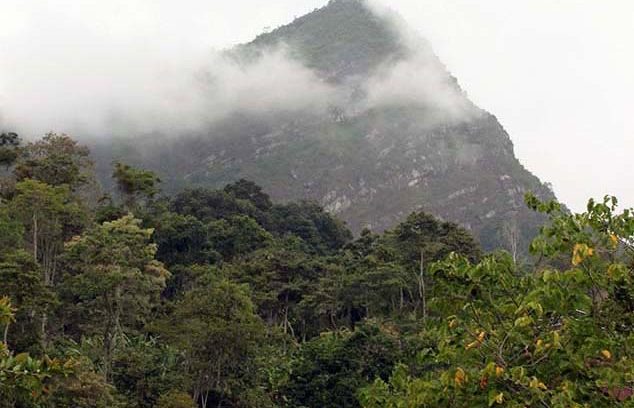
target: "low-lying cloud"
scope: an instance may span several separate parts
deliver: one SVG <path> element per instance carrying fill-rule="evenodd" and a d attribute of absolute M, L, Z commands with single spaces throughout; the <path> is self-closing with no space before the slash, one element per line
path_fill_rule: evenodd
<path fill-rule="evenodd" d="M 436 64 L 430 64 L 426 58 L 419 56 L 415 56 L 396 63 L 379 71 L 367 81 L 365 106 L 369 108 L 375 108 L 383 106 L 420 106 L 429 110 L 431 114 L 440 120 L 455 121 L 468 117 L 474 113 L 473 105 L 465 96 L 450 75 Z"/>
<path fill-rule="evenodd" d="M 8 13 L 13 24 L 0 35 L 2 59 L 0 66 L 0 126 L 18 131 L 26 138 L 37 137 L 48 131 L 67 132 L 79 138 L 135 135 L 153 132 L 180 134 L 204 130 L 206 126 L 236 112 L 263 114 L 270 112 L 323 111 L 334 105 L 348 109 L 350 90 L 327 83 L 315 73 L 290 56 L 283 45 L 268 50 L 258 59 L 248 64 L 239 63 L 226 53 L 207 49 L 202 38 L 194 44 L 169 39 L 172 33 L 143 28 L 151 20 L 131 21 L 121 25 L 114 20 L 127 17 L 107 14 L 90 22 L 77 13 L 62 13 L 58 20 L 51 21 L 35 11 L 48 6 L 36 2 L 28 13 Z M 366 98 L 350 110 L 357 112 L 386 105 L 415 104 L 432 108 L 450 120 L 462 117 L 470 105 L 422 39 L 414 40 L 411 32 L 403 30 L 403 41 L 411 44 L 412 57 L 380 69 L 361 85 Z M 379 14 L 401 24 L 381 9 Z"/>

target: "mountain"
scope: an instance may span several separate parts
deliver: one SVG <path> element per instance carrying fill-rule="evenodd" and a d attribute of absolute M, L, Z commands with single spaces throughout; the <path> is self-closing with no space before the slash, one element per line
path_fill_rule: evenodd
<path fill-rule="evenodd" d="M 219 186 L 243 178 L 257 182 L 276 200 L 313 199 L 343 219 L 356 234 L 364 228 L 382 230 L 393 226 L 414 210 L 424 210 L 448 220 L 455 221 L 474 231 L 485 248 L 524 246 L 543 220 L 524 207 L 523 194 L 529 190 L 544 198 L 553 198 L 552 192 L 517 160 L 508 134 L 493 115 L 475 106 L 433 52 L 429 43 L 407 29 L 398 16 L 373 10 L 363 0 L 332 0 L 324 7 L 226 52 L 224 56 L 240 66 L 249 67 L 271 54 L 281 53 L 314 75 L 316 86 L 326 89 L 328 96 L 322 107 L 257 110 L 234 110 L 221 119 L 210 122 L 204 131 L 172 139 L 146 137 L 143 143 L 124 139 L 115 144 L 112 154 L 115 158 L 156 170 L 164 180 L 167 190 L 174 191 L 189 186 Z M 272 68 L 270 76 L 286 75 Z"/>

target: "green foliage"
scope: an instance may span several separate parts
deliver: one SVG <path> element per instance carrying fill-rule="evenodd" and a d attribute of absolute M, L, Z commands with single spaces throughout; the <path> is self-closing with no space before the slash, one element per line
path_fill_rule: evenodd
<path fill-rule="evenodd" d="M 245 255 L 256 250 L 266 246 L 272 240 L 272 236 L 266 231 L 253 219 L 247 216 L 233 216 L 225 219 L 210 222 L 207 227 L 207 231 L 209 239 L 213 244 L 216 251 L 222 255 L 224 259 L 231 259 L 241 255 Z"/>
<path fill-rule="evenodd" d="M 5 253 L 20 248 L 23 243 L 23 239 L 24 229 L 22 223 L 10 214 L 9 208 L 6 205 L 0 204 L 0 252 Z"/>
<path fill-rule="evenodd" d="M 340 248 L 346 243 L 352 239 L 352 235 L 342 222 L 334 218 L 324 211 L 322 207 L 312 202 L 301 202 L 284 205 L 275 206 L 272 211 L 271 220 L 271 231 L 276 234 L 282 236 L 286 234 L 291 234 L 299 237 L 309 246 L 311 250 L 318 254 L 325 254 Z"/>
<path fill-rule="evenodd" d="M 118 342 L 123 335 L 142 328 L 153 304 L 158 301 L 158 295 L 165 286 L 165 282 L 170 273 L 155 259 L 156 245 L 149 243 L 153 230 L 140 228 L 140 221 L 129 215 L 118 220 L 95 226 L 80 237 L 76 237 L 66 244 L 65 260 L 68 272 L 65 279 L 66 295 L 76 306 L 67 312 L 78 313 L 78 328 L 80 333 L 86 335 L 103 334 L 104 340 L 103 370 L 109 380 L 113 355 Z"/>
<path fill-rule="evenodd" d="M 103 375 L 95 372 L 92 362 L 81 356 L 72 358 L 73 366 L 73 371 L 62 377 L 58 376 L 50 386 L 53 391 L 45 406 L 56 407 L 95 408 L 123 408 L 129 406 L 125 402 L 117 393 L 115 387 L 108 383 Z"/>
<path fill-rule="evenodd" d="M 0 165 L 5 166 L 8 170 L 12 164 L 13 165 L 19 156 L 20 148 L 21 141 L 19 137 L 16 133 L 10 132 L 4 133 L 4 132 L 0 134 Z"/>
<path fill-rule="evenodd" d="M 139 200 L 145 200 L 153 198 L 159 191 L 158 186 L 160 180 L 153 172 L 141 169 L 137 169 L 125 164 L 117 162 L 114 166 L 112 177 L 115 179 L 118 190 L 123 197 L 125 206 L 129 209 L 133 209 L 138 204 Z"/>
<path fill-rule="evenodd" d="M 55 381 L 73 373 L 76 363 L 72 360 L 63 361 L 46 357 L 42 359 L 34 358 L 27 353 L 14 354 L 7 346 L 6 339 L 9 326 L 15 319 L 15 310 L 8 297 L 1 297 L 0 302 L 0 326 L 4 326 L 4 340 L 0 344 L 0 407 L 38 407 L 50 397 L 50 388 Z"/>
<path fill-rule="evenodd" d="M 365 231 L 354 241 L 346 226 L 312 202 L 274 204 L 257 184 L 242 179 L 220 190 L 198 189 L 184 191 L 174 197 L 156 197 L 158 180 L 152 173 L 118 165 L 129 201 L 123 208 L 106 200 L 97 208 L 80 204 L 80 190 L 92 176 L 82 149 L 66 136 L 51 136 L 29 145 L 16 162 L 16 186 L 0 203 L 0 407 L 340 407 L 604 407 L 633 405 L 634 386 L 632 356 L 634 320 L 634 211 L 618 212 L 616 198 L 589 202 L 586 213 L 570 214 L 562 205 L 527 196 L 528 206 L 550 218 L 530 247 L 535 263 L 518 266 L 516 256 L 501 252 L 485 254 L 467 230 L 418 211 L 397 226 L 380 234 Z M 126 206 L 136 211 L 136 217 L 123 211 Z"/>
<path fill-rule="evenodd" d="M 541 263 L 529 274 L 519 273 L 509 256 L 490 255 L 475 265 L 465 258 L 454 255 L 432 267 L 437 296 L 431 304 L 439 322 L 428 330 L 437 334 L 438 342 L 420 358 L 428 370 L 419 376 L 411 377 L 403 366 L 396 369 L 389 382 L 378 380 L 360 394 L 364 407 L 426 406 L 487 406 L 500 405 L 517 407 L 568 406 L 609 407 L 631 397 L 633 375 L 630 351 L 632 338 L 630 321 L 627 317 L 630 309 L 631 254 L 621 252 L 634 235 L 634 217 L 629 209 L 617 215 L 615 199 L 609 197 L 602 203 L 589 202 L 587 213 L 570 214 L 555 203 L 542 203 L 529 196 L 529 205 L 550 215 L 551 221 L 531 246 L 534 253 L 557 264 L 566 258 L 566 264 L 559 267 Z"/>
<path fill-rule="evenodd" d="M 205 224 L 195 217 L 190 215 L 182 215 L 170 212 L 162 215 L 158 221 L 154 237 L 154 241 L 158 247 L 157 258 L 161 261 L 169 265 L 179 264 L 184 265 L 213 263 L 220 259 L 220 255 L 214 248 L 214 243 L 210 239 L 208 228 Z"/>
<path fill-rule="evenodd" d="M 90 181 L 92 177 L 92 163 L 89 157 L 89 150 L 85 147 L 81 146 L 67 135 L 61 134 L 49 133 L 40 140 L 29 144 L 24 149 L 24 153 L 19 157 L 14 172 L 18 181 L 33 179 L 54 186 L 66 185 L 73 190 Z"/>
<path fill-rule="evenodd" d="M 186 190 L 175 196 L 171 203 L 171 209 L 178 214 L 192 216 L 203 222 L 228 218 L 229 216 L 246 215 L 258 219 L 258 211 L 254 204 L 250 201 L 241 199 L 226 191 L 222 191 L 198 188 Z"/>
<path fill-rule="evenodd" d="M 40 329 L 42 313 L 56 305 L 55 293 L 44 283 L 42 275 L 38 265 L 29 254 L 21 250 L 0 254 L 0 296 L 10 296 L 18 310 L 15 317 L 14 330 L 8 338 L 10 344 L 17 349 L 27 351 L 40 351 L 41 334 Z"/>
<path fill-rule="evenodd" d="M 113 367 L 112 382 L 116 389 L 120 390 L 134 406 L 153 408 L 157 403 L 160 407 L 162 399 L 174 389 L 187 389 L 187 379 L 184 374 L 186 370 L 181 350 L 170 346 L 162 342 L 158 338 L 142 336 L 130 337 L 124 337 L 122 343 L 116 348 L 113 360 Z"/>
<path fill-rule="evenodd" d="M 173 390 L 161 396 L 155 408 L 196 408 L 197 406 L 190 396 L 187 393 L 180 391 Z"/>
<path fill-rule="evenodd" d="M 11 214 L 24 225 L 25 238 L 35 259 L 39 262 L 42 268 L 45 282 L 48 285 L 53 283 L 57 278 L 56 258 L 62 250 L 64 241 L 81 229 L 85 222 L 85 211 L 72 196 L 67 185 L 54 186 L 34 179 L 26 179 L 16 184 L 16 193 L 9 205 Z"/>
<path fill-rule="evenodd" d="M 269 196 L 263 192 L 261 187 L 251 181 L 243 179 L 238 180 L 240 181 L 227 185 L 224 189 L 224 191 L 238 199 L 250 201 L 257 209 L 263 211 L 268 211 L 273 205 Z"/>
<path fill-rule="evenodd" d="M 255 313 L 255 309 L 246 289 L 242 286 L 212 275 L 202 276 L 198 287 L 188 292 L 173 305 L 173 310 L 162 323 L 157 326 L 157 331 L 175 347 L 183 351 L 185 356 L 188 377 L 192 385 L 194 398 L 204 407 L 214 405 L 221 406 L 225 400 L 232 401 L 239 401 L 241 392 L 250 386 L 250 379 L 255 378 L 255 368 L 251 366 L 256 352 L 258 343 L 264 340 L 264 326 Z"/>
<path fill-rule="evenodd" d="M 314 407 L 357 407 L 356 390 L 366 385 L 376 378 L 388 378 L 395 363 L 401 360 L 403 356 L 399 342 L 398 333 L 393 331 L 387 326 L 383 327 L 373 322 L 369 322 L 359 327 L 354 331 L 329 332 L 304 344 L 293 357 L 290 369 L 290 376 L 284 391 L 289 400 L 289 405 L 295 407 L 303 406 Z"/>

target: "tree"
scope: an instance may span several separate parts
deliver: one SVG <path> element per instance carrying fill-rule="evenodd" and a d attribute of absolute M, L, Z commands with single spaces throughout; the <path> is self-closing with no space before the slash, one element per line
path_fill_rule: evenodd
<path fill-rule="evenodd" d="M 352 235 L 343 222 L 336 219 L 325 211 L 321 206 L 312 202 L 301 202 L 274 206 L 271 213 L 270 227 L 266 228 L 278 236 L 291 234 L 301 238 L 308 246 L 312 252 L 322 255 L 331 253 L 341 248 L 352 239 Z"/>
<path fill-rule="evenodd" d="M 82 208 L 72 199 L 67 185 L 53 186 L 37 180 L 29 179 L 17 183 L 16 188 L 16 194 L 10 204 L 12 215 L 22 222 L 25 228 L 27 242 L 33 254 L 33 258 L 41 265 L 45 283 L 50 286 L 55 282 L 57 269 L 57 256 L 61 252 L 64 240 L 80 230 L 84 222 L 85 215 Z"/>
<path fill-rule="evenodd" d="M 288 382 L 283 391 L 289 400 L 290 406 L 303 407 L 360 407 L 356 395 L 358 389 L 369 384 L 375 378 L 388 378 L 394 366 L 403 358 L 398 333 L 393 332 L 388 325 L 383 326 L 375 322 L 367 322 L 351 332 L 346 330 L 338 332 L 328 332 L 302 345 L 292 359 Z"/>
<path fill-rule="evenodd" d="M 226 268 L 228 275 L 238 282 L 248 284 L 252 290 L 252 295 L 259 314 L 270 326 L 278 326 L 283 332 L 299 339 L 308 337 L 319 333 L 319 328 L 311 324 L 311 320 L 314 316 L 313 311 L 304 307 L 302 300 L 316 290 L 319 276 L 323 266 L 319 258 L 312 259 L 305 253 L 301 251 L 301 242 L 298 238 L 293 237 L 269 247 L 253 253 L 241 263 L 232 265 Z"/>
<path fill-rule="evenodd" d="M 65 284 L 73 299 L 68 301 L 77 304 L 77 312 L 82 315 L 78 323 L 81 334 L 103 336 L 103 371 L 107 379 L 111 379 L 113 354 L 123 335 L 141 328 L 152 305 L 156 302 L 169 274 L 160 262 L 155 260 L 156 246 L 150 242 L 153 229 L 140 229 L 140 221 L 129 215 L 117 220 L 93 227 L 83 235 L 72 240 L 66 245 L 65 263 L 69 271 Z"/>
<path fill-rule="evenodd" d="M 158 408 L 197 408 L 197 406 L 191 397 L 186 393 L 181 391 L 173 390 L 161 396 L 156 406 Z"/>
<path fill-rule="evenodd" d="M 32 408 L 40 407 L 50 396 L 50 387 L 56 380 L 68 376 L 73 372 L 75 364 L 73 360 L 63 361 L 46 357 L 42 359 L 33 358 L 27 353 L 14 354 L 8 347 L 6 341 L 9 326 L 15 319 L 14 314 L 15 310 L 8 297 L 2 297 L 0 301 L 0 326 L 4 326 L 4 341 L 0 343 L 0 407 L 5 408 L 19 407 Z"/>
<path fill-rule="evenodd" d="M 17 133 L 9 132 L 7 133 L 0 133 L 0 165 L 4 166 L 8 170 L 15 162 L 19 156 L 21 141 Z"/>
<path fill-rule="evenodd" d="M 225 219 L 210 222 L 207 226 L 207 230 L 210 242 L 212 242 L 215 250 L 223 256 L 227 260 L 253 252 L 258 249 L 265 247 L 272 241 L 273 237 L 266 231 L 253 219 L 247 216 L 232 216 Z"/>
<path fill-rule="evenodd" d="M 182 351 L 171 346 L 159 338 L 143 334 L 135 336 L 124 337 L 115 352 L 113 363 L 112 383 L 121 394 L 126 396 L 129 403 L 141 408 L 153 408 L 160 403 L 161 397 L 165 397 L 170 391 L 177 389 L 187 389 L 188 383 L 186 376 L 186 369 Z"/>
<path fill-rule="evenodd" d="M 224 219 L 236 215 L 246 215 L 258 220 L 260 219 L 258 210 L 252 202 L 241 199 L 227 192 L 201 188 L 188 189 L 176 195 L 171 203 L 171 210 L 179 214 L 192 216 L 205 223 L 214 220 Z"/>
<path fill-rule="evenodd" d="M 437 324 L 428 326 L 430 345 L 419 364 L 427 369 L 415 376 L 410 375 L 412 367 L 399 366 L 394 372 L 389 382 L 378 380 L 360 393 L 363 407 L 434 406 L 443 407 L 470 406 L 551 407 L 607 407 L 632 404 L 634 368 L 631 363 L 632 310 L 632 253 L 629 248 L 634 232 L 634 213 L 630 210 L 616 214 L 616 199 L 608 197 L 601 203 L 590 201 L 586 213 L 570 214 L 556 202 L 542 203 L 530 195 L 527 200 L 531 207 L 550 216 L 550 222 L 530 247 L 539 262 L 530 274 L 520 274 L 508 254 L 491 254 L 475 264 L 463 256 L 453 255 L 431 268 L 436 284 L 436 295 L 431 304 L 438 317 Z"/>
<path fill-rule="evenodd" d="M 42 274 L 37 264 L 27 252 L 20 250 L 0 254 L 0 296 L 11 296 L 18 310 L 15 315 L 14 328 L 14 335 L 5 339 L 5 344 L 8 339 L 13 348 L 24 351 L 42 351 L 42 344 L 41 317 L 56 304 L 56 297 L 51 288 L 44 284 Z"/>
<path fill-rule="evenodd" d="M 271 209 L 273 205 L 268 195 L 262 191 L 262 188 L 253 182 L 241 178 L 240 180 L 232 184 L 227 185 L 224 189 L 225 192 L 232 195 L 237 198 L 242 200 L 246 200 L 250 202 L 258 209 L 262 211 L 267 211 Z"/>
<path fill-rule="evenodd" d="M 10 204 L 10 214 L 23 224 L 25 235 L 25 240 L 34 260 L 38 263 L 42 276 L 42 281 L 45 286 L 52 287 L 58 282 L 58 259 L 63 249 L 64 240 L 75 232 L 81 229 L 85 221 L 85 213 L 83 208 L 71 197 L 68 185 L 52 186 L 37 180 L 27 179 L 16 184 L 16 193 Z M 48 310 L 43 310 L 41 316 L 41 323 L 40 336 L 43 348 L 48 341 L 47 336 Z"/>
<path fill-rule="evenodd" d="M 196 218 L 190 215 L 182 215 L 171 212 L 166 212 L 158 219 L 154 239 L 158 247 L 157 258 L 168 265 L 173 265 L 177 264 L 184 265 L 201 264 L 212 263 L 220 259 L 220 255 L 214 247 L 214 243 L 210 238 L 208 228 L 205 224 Z"/>
<path fill-rule="evenodd" d="M 21 222 L 12 215 L 8 206 L 3 203 L 0 203 L 0 253 L 7 253 L 22 248 L 23 242 L 24 228 Z"/>
<path fill-rule="evenodd" d="M 128 210 L 135 209 L 137 205 L 154 197 L 159 191 L 158 185 L 161 179 L 152 172 L 147 170 L 137 169 L 128 165 L 116 162 L 114 166 L 114 170 L 112 176 L 115 179 L 117 187 L 123 199 L 124 205 Z"/>
<path fill-rule="evenodd" d="M 249 382 L 255 375 L 253 364 L 258 342 L 263 341 L 264 332 L 262 323 L 257 315 L 245 287 L 208 274 L 202 280 L 197 288 L 186 293 L 183 298 L 174 304 L 172 313 L 157 327 L 158 331 L 174 345 L 185 353 L 186 365 L 192 386 L 192 397 L 204 408 L 215 402 L 216 406 L 223 406 L 227 400 L 240 399 L 240 391 L 251 386 Z"/>
<path fill-rule="evenodd" d="M 52 186 L 66 185 L 73 191 L 92 180 L 93 174 L 93 164 L 89 157 L 89 150 L 65 134 L 48 133 L 39 141 L 30 143 L 24 148 L 24 152 L 18 159 L 14 172 L 18 181 L 29 179 L 37 180 Z"/>
<path fill-rule="evenodd" d="M 396 246 L 403 265 L 411 270 L 411 276 L 416 277 L 416 288 L 414 292 L 418 294 L 418 299 L 423 318 L 427 316 L 427 298 L 430 285 L 425 276 L 426 265 L 442 259 L 453 252 L 465 255 L 470 259 L 475 260 L 480 256 L 480 247 L 469 232 L 453 223 L 440 221 L 430 215 L 423 212 L 410 214 L 404 222 L 400 224 L 390 233 L 386 234 L 388 241 L 392 241 L 392 245 Z"/>

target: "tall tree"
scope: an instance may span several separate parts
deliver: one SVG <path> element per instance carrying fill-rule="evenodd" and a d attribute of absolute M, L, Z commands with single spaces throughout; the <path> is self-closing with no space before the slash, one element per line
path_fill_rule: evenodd
<path fill-rule="evenodd" d="M 150 242 L 153 230 L 140 228 L 141 221 L 129 215 L 118 220 L 95 226 L 82 235 L 69 242 L 66 247 L 65 261 L 69 272 L 66 283 L 68 289 L 81 315 L 80 332 L 86 335 L 101 335 L 103 339 L 103 370 L 107 379 L 111 376 L 113 354 L 122 336 L 127 333 L 133 333 L 142 327 L 154 302 L 158 301 L 158 296 L 165 285 L 165 280 L 170 275 L 160 262 L 155 260 L 156 246 Z"/>
<path fill-rule="evenodd" d="M 85 221 L 85 210 L 71 197 L 68 185 L 52 186 L 37 180 L 27 179 L 16 184 L 16 193 L 10 204 L 10 214 L 22 223 L 25 233 L 25 241 L 42 274 L 42 283 L 48 287 L 52 287 L 58 282 L 58 266 L 59 256 L 63 250 L 64 241 L 82 228 Z M 42 345 L 46 346 L 47 340 L 48 310 L 43 310 L 41 317 L 41 337 Z"/>
<path fill-rule="evenodd" d="M 458 407 L 500 406 L 521 407 L 600 407 L 631 406 L 634 393 L 631 343 L 633 330 L 632 261 L 631 243 L 634 236 L 634 218 L 632 210 L 616 213 L 616 199 L 608 197 L 602 203 L 590 202 L 586 212 L 572 215 L 555 202 L 541 203 L 533 197 L 528 198 L 530 206 L 549 215 L 551 220 L 531 246 L 532 253 L 540 261 L 531 274 L 519 274 L 509 254 L 489 255 L 477 263 L 455 254 L 431 268 L 437 283 L 436 297 L 433 303 L 437 315 L 446 317 L 427 330 L 430 346 L 414 367 L 397 367 L 388 383 L 380 379 L 360 393 L 362 405 L 367 408 L 413 406 Z M 409 373 L 424 366 L 415 377 Z"/>
<path fill-rule="evenodd" d="M 40 263 L 44 276 L 44 280 L 47 285 L 51 285 L 56 281 L 57 263 L 57 256 L 62 249 L 64 240 L 80 230 L 85 221 L 85 214 L 82 207 L 72 199 L 67 185 L 54 186 L 32 179 L 28 179 L 17 183 L 16 188 L 16 194 L 10 204 L 12 214 L 23 223 L 26 232 L 25 239 L 35 259 Z"/>
<path fill-rule="evenodd" d="M 185 294 L 183 299 L 173 304 L 173 313 L 159 326 L 159 330 L 172 344 L 185 352 L 188 370 L 192 386 L 192 397 L 204 408 L 208 407 L 213 401 L 217 407 L 226 406 L 227 401 L 240 400 L 240 392 L 251 387 L 250 381 L 255 375 L 253 364 L 258 342 L 264 341 L 263 324 L 257 315 L 245 287 L 208 274 L 200 283 L 199 287 Z"/>
<path fill-rule="evenodd" d="M 148 201 L 158 194 L 160 179 L 153 172 L 135 168 L 126 164 L 117 162 L 114 166 L 113 174 L 112 175 L 116 182 L 117 188 L 123 199 L 123 203 L 126 209 L 130 211 L 136 209 L 138 205 Z"/>
<path fill-rule="evenodd" d="M 19 150 L 21 143 L 21 141 L 17 133 L 11 132 L 5 133 L 0 133 L 0 165 L 5 166 L 7 170 L 13 165 L 19 156 Z"/>
<path fill-rule="evenodd" d="M 93 164 L 89 157 L 89 150 L 67 135 L 63 134 L 48 133 L 41 140 L 28 144 L 24 149 L 23 153 L 18 159 L 14 172 L 18 180 L 33 179 L 54 186 L 66 185 L 73 191 L 92 180 L 93 174 Z"/>

